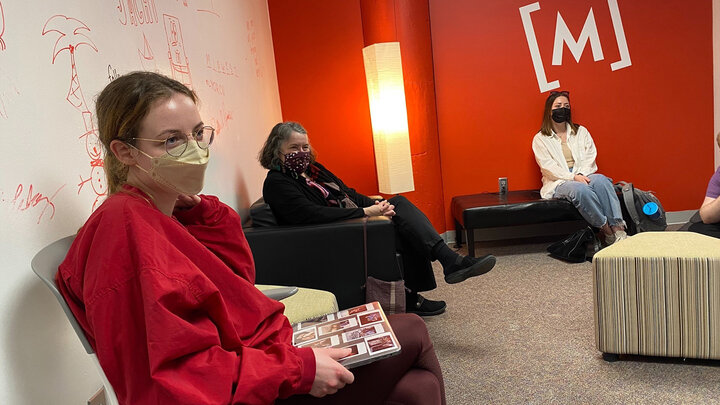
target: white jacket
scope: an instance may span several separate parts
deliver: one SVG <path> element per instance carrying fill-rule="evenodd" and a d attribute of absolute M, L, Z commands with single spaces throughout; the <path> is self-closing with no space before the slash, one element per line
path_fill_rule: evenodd
<path fill-rule="evenodd" d="M 567 142 L 575 162 L 573 169 L 569 169 L 562 150 L 560 137 L 553 131 L 549 137 L 539 132 L 533 137 L 532 146 L 536 161 L 541 169 L 542 179 L 541 198 L 552 198 L 556 187 L 566 181 L 571 181 L 577 173 L 587 176 L 597 172 L 596 158 L 597 152 L 593 139 L 585 127 L 579 126 L 577 133 L 573 132 L 567 123 Z"/>

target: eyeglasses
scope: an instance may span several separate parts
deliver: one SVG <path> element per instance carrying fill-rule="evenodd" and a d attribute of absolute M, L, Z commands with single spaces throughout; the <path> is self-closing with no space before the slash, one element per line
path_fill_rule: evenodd
<path fill-rule="evenodd" d="M 550 97 L 557 95 L 568 97 L 569 95 L 569 91 L 551 91 L 549 94 Z"/>
<path fill-rule="evenodd" d="M 187 150 L 188 136 L 189 135 L 194 139 L 199 147 L 204 150 L 207 150 L 214 140 L 214 128 L 210 126 L 204 126 L 193 133 L 187 134 L 180 132 L 172 132 L 169 137 L 165 139 L 159 139 L 137 138 L 139 137 L 129 138 L 132 140 L 142 140 L 159 143 L 164 143 L 165 149 L 168 154 L 175 157 L 180 157 Z"/>

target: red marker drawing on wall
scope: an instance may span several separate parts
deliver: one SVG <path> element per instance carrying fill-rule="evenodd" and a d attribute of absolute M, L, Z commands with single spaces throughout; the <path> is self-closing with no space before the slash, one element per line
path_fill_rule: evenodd
<path fill-rule="evenodd" d="M 129 19 L 130 24 L 136 26 L 146 24 L 153 24 L 158 22 L 157 11 L 154 0 L 143 0 L 139 2 L 138 0 L 127 0 L 125 5 L 125 0 L 118 0 L 118 4 L 116 8 L 120 14 L 119 21 L 122 25 L 127 25 Z"/>
<path fill-rule="evenodd" d="M 225 109 L 224 101 L 221 107 L 218 112 L 217 116 L 211 116 L 210 119 L 212 125 L 216 130 L 216 134 L 219 135 L 227 125 L 229 121 L 233 119 L 232 112 Z"/>
<path fill-rule="evenodd" d="M 0 2 L 0 50 L 4 50 L 6 49 L 6 45 L 2 37 L 4 33 L 5 29 L 4 14 L 3 9 L 2 2 Z"/>
<path fill-rule="evenodd" d="M 79 138 L 85 138 L 86 151 L 90 159 L 91 172 L 89 178 L 78 183 L 78 194 L 84 185 L 89 182 L 96 196 L 93 206 L 93 211 L 98 203 L 107 193 L 107 187 L 105 183 L 101 153 L 102 149 L 94 124 L 93 116 L 87 105 L 80 83 L 76 65 L 75 52 L 79 47 L 84 45 L 98 52 L 97 48 L 91 39 L 85 34 L 91 30 L 82 21 L 62 15 L 54 15 L 47 20 L 43 28 L 42 35 L 53 33 L 59 34 L 53 49 L 52 65 L 54 63 L 58 55 L 67 49 L 70 53 L 71 71 L 70 87 L 65 99 L 82 114 L 85 131 Z"/>
<path fill-rule="evenodd" d="M 138 49 L 139 58 L 144 71 L 158 71 L 157 64 L 155 61 L 154 54 L 143 31 L 143 49 Z"/>
<path fill-rule="evenodd" d="M 25 211 L 40 206 L 42 207 L 36 223 L 39 224 L 46 213 L 50 213 L 49 220 L 54 218 L 56 207 L 55 209 L 54 199 L 65 186 L 65 183 L 61 186 L 50 196 L 46 196 L 39 192 L 33 190 L 33 186 L 31 183 L 26 191 L 23 184 L 19 184 L 16 189 L 13 200 L 9 202 L 16 209 L 20 211 Z M 4 197 L 1 202 L 5 202 Z"/>
<path fill-rule="evenodd" d="M 200 12 L 208 13 L 215 16 L 215 17 L 220 18 L 220 14 L 216 11 L 214 5 L 213 0 L 209 0 L 210 5 L 208 6 L 210 7 L 202 8 L 198 8 L 197 11 Z"/>
<path fill-rule="evenodd" d="M 184 45 L 180 23 L 177 17 L 163 14 L 165 31 L 168 45 L 168 57 L 170 62 L 172 75 L 173 78 L 191 88 L 192 86 L 188 59 L 185 52 Z"/>

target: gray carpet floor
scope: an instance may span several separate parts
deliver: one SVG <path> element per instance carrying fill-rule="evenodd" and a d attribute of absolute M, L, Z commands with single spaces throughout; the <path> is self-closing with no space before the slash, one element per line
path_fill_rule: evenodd
<path fill-rule="evenodd" d="M 633 356 L 611 363 L 605 362 L 595 347 L 591 263 L 569 264 L 549 257 L 544 251 L 550 241 L 531 240 L 477 245 L 476 254 L 494 253 L 499 260 L 491 272 L 455 285 L 444 284 L 440 265 L 434 263 L 439 288 L 423 294 L 430 299 L 444 299 L 449 306 L 445 314 L 425 319 L 444 373 L 448 404 L 562 403 L 583 404 L 652 403 L 720 403 L 720 361 L 652 358 Z"/>

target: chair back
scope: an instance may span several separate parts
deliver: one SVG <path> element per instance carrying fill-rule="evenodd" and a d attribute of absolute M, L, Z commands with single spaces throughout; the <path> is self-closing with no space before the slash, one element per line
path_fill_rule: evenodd
<path fill-rule="evenodd" d="M 109 405 L 119 405 L 114 391 L 100 365 L 94 350 L 87 339 L 81 327 L 55 284 L 55 276 L 59 266 L 64 259 L 76 235 L 72 235 L 60 239 L 45 247 L 36 254 L 31 261 L 31 266 L 35 274 L 44 282 L 54 295 L 75 331 L 85 350 L 92 358 L 101 376 L 105 390 L 105 395 Z"/>
<path fill-rule="evenodd" d="M 92 358 L 101 376 L 105 389 L 106 398 L 109 405 L 119 405 L 113 389 L 100 365 L 94 350 L 87 339 L 82 328 L 55 284 L 55 277 L 59 266 L 64 259 L 76 235 L 72 235 L 60 239 L 45 247 L 36 254 L 31 261 L 31 266 L 34 272 L 44 283 L 54 295 L 76 333 L 85 350 Z M 273 299 L 279 300 L 293 295 L 298 292 L 298 287 L 280 287 L 278 288 L 270 288 L 263 291 L 265 295 Z"/>

